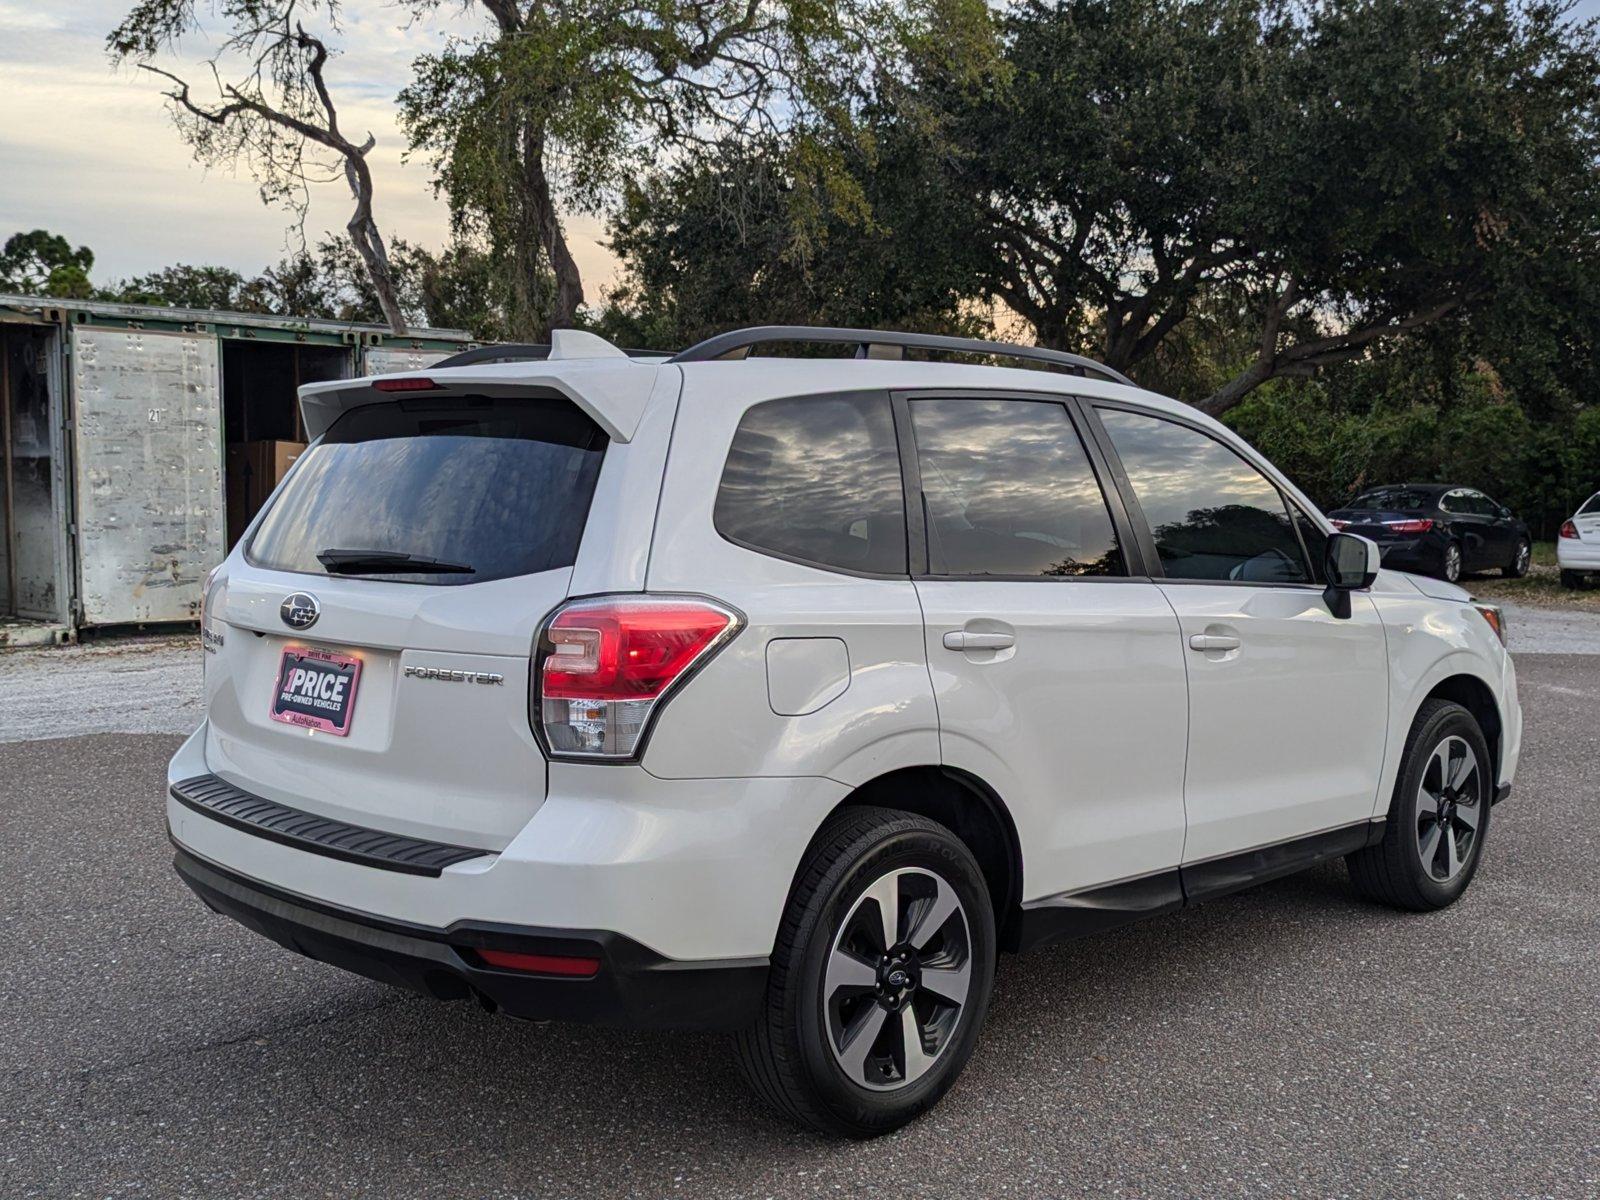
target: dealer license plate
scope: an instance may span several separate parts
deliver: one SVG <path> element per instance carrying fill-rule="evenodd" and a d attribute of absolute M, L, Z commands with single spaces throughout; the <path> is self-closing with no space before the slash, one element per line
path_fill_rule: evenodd
<path fill-rule="evenodd" d="M 362 662 L 353 656 L 316 648 L 290 647 L 283 651 L 270 713 L 273 720 L 340 736 L 348 735 Z"/>

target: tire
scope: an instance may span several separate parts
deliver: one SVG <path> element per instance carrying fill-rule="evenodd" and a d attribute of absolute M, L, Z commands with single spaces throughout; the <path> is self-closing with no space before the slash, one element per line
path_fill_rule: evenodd
<path fill-rule="evenodd" d="M 996 951 L 992 905 L 982 872 L 968 849 L 948 828 L 919 816 L 884 808 L 855 808 L 836 815 L 818 832 L 798 872 L 776 939 L 763 1010 L 756 1023 L 736 1038 L 739 1063 L 753 1091 L 780 1114 L 825 1134 L 865 1139 L 893 1131 L 933 1106 L 953 1084 L 971 1055 L 987 1011 Z M 879 897 L 891 897 L 898 912 L 895 943 L 886 955 Z M 906 1060 L 906 1030 L 915 1028 L 921 1056 Z M 960 1004 L 939 997 L 957 993 L 963 965 L 966 977 Z"/>
<path fill-rule="evenodd" d="M 1503 570 L 1504 576 L 1508 578 L 1521 578 L 1527 575 L 1531 562 L 1531 545 L 1527 539 L 1518 539 L 1511 562 Z"/>
<path fill-rule="evenodd" d="M 1560 570 L 1560 583 L 1562 587 L 1577 590 L 1586 587 L 1585 576 L 1580 572 L 1569 570 Z"/>
<path fill-rule="evenodd" d="M 1458 542 L 1452 541 L 1446 544 L 1441 563 L 1441 578 L 1448 582 L 1457 583 L 1461 577 L 1463 560 L 1461 548 Z"/>
<path fill-rule="evenodd" d="M 1392 907 L 1419 912 L 1437 910 L 1453 904 L 1467 888 L 1478 869 L 1490 823 L 1494 787 L 1487 744 L 1475 718 L 1461 706 L 1445 700 L 1429 700 L 1419 711 L 1408 738 L 1381 842 L 1349 854 L 1346 860 L 1355 889 L 1367 898 Z M 1469 775 L 1457 776 L 1458 786 L 1448 784 L 1468 752 L 1473 759 Z M 1440 821 L 1428 811 L 1430 805 L 1436 813 L 1443 808 L 1448 832 L 1439 832 Z"/>

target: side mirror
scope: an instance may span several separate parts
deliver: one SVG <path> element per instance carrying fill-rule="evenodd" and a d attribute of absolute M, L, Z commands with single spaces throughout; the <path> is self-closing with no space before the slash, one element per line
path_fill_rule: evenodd
<path fill-rule="evenodd" d="M 1345 620 L 1351 615 L 1349 592 L 1369 587 L 1375 580 L 1381 565 L 1381 553 L 1376 543 L 1365 537 L 1345 532 L 1334 532 L 1328 536 L 1324 568 L 1328 583 L 1325 598 L 1334 616 Z"/>

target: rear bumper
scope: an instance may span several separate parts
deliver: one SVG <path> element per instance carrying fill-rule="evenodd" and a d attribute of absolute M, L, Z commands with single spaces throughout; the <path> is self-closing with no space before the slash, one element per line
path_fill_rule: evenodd
<path fill-rule="evenodd" d="M 609 931 L 549 929 L 459 922 L 443 929 L 381 919 L 342 909 L 250 880 L 179 848 L 174 863 L 177 873 L 210 908 L 309 958 L 441 1000 L 476 998 L 487 1007 L 516 1017 L 647 1028 L 726 1030 L 744 1027 L 754 1019 L 765 994 L 767 959 L 683 963 L 663 958 L 629 938 Z M 588 979 L 528 974 L 492 968 L 474 953 L 479 948 L 599 959 L 599 969 Z"/>
<path fill-rule="evenodd" d="M 1562 569 L 1571 570 L 1600 571 L 1600 543 L 1591 543 L 1569 538 L 1556 538 L 1558 566 Z"/>

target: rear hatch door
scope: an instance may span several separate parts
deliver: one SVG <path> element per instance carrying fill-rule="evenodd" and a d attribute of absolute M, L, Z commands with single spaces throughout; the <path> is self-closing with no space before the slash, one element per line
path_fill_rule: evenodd
<path fill-rule="evenodd" d="M 502 849 L 536 811 L 545 793 L 546 763 L 529 725 L 528 684 L 534 638 L 542 618 L 567 595 L 576 553 L 607 446 L 607 436 L 590 417 L 565 398 L 494 399 L 474 404 L 417 397 L 351 409 L 302 456 L 241 550 L 235 552 L 207 612 L 208 767 L 227 782 L 284 804 L 373 829 L 493 850 Z"/>

